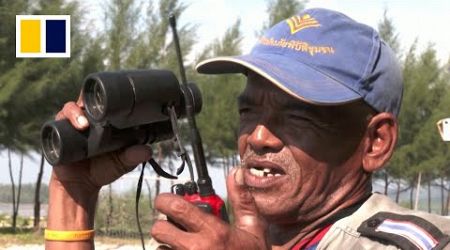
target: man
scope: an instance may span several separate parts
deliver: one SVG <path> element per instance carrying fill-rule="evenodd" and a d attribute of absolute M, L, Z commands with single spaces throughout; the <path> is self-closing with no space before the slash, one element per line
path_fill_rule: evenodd
<path fill-rule="evenodd" d="M 436 249 L 449 248 L 450 221 L 437 216 L 401 208 L 382 195 L 372 194 L 371 174 L 384 166 L 391 156 L 397 139 L 397 119 L 403 90 L 400 70 L 393 53 L 372 28 L 354 21 L 340 13 L 323 9 L 310 9 L 279 23 L 267 31 L 247 56 L 217 58 L 203 62 L 196 69 L 201 73 L 244 73 L 247 77 L 247 86 L 239 98 L 240 134 L 238 144 L 242 165 L 232 170 L 227 180 L 227 190 L 234 214 L 234 222 L 231 226 L 192 205 L 176 195 L 162 194 L 156 198 L 155 205 L 158 210 L 172 218 L 187 230 L 181 230 L 167 221 L 157 221 L 150 232 L 156 240 L 176 249 L 421 249 Z M 128 149 L 64 167 L 56 166 L 51 179 L 48 228 L 59 233 L 71 229 L 83 235 L 82 240 L 68 241 L 47 240 L 46 247 L 57 249 L 66 248 L 89 249 L 93 246 L 92 229 L 96 201 L 100 187 L 116 179 L 150 157 L 150 149 L 144 146 L 135 146 Z M 81 108 L 83 103 L 66 103 L 57 119 L 68 118 L 77 129 L 85 129 L 88 125 Z"/>

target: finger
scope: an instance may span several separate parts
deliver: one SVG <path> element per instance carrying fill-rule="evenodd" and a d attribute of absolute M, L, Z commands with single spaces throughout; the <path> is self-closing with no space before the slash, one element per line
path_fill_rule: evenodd
<path fill-rule="evenodd" d="M 127 172 L 132 170 L 137 165 L 143 162 L 146 162 L 151 158 L 152 154 L 152 149 L 150 146 L 146 145 L 135 145 L 129 147 L 122 151 L 119 151 L 117 155 L 118 159 L 119 162 L 125 166 L 128 170 Z"/>
<path fill-rule="evenodd" d="M 123 150 L 106 154 L 91 159 L 90 168 L 92 180 L 96 185 L 101 186 L 109 184 L 123 175 L 129 172 L 135 168 L 140 163 L 148 161 L 151 157 L 152 151 L 150 147 L 146 145 L 135 145 Z"/>
<path fill-rule="evenodd" d="M 234 167 L 230 172 L 227 178 L 227 187 L 228 197 L 233 208 L 235 222 L 235 226 L 238 228 L 251 233 L 259 237 L 264 237 L 267 228 L 267 224 L 265 220 L 261 217 L 259 213 L 254 199 L 249 190 L 244 183 L 243 169 L 239 167 Z"/>
<path fill-rule="evenodd" d="M 74 127 L 81 130 L 85 129 L 89 126 L 88 121 L 82 109 L 74 102 L 69 102 L 64 105 L 62 112 L 63 110 L 63 115 L 68 119 Z"/>
<path fill-rule="evenodd" d="M 83 93 L 82 91 L 81 91 L 77 101 L 76 103 L 80 108 L 84 108 Z"/>
<path fill-rule="evenodd" d="M 155 202 L 155 208 L 175 221 L 181 225 L 187 230 L 191 232 L 197 232 L 211 230 L 211 226 L 218 227 L 222 223 L 219 219 L 212 215 L 204 212 L 202 210 L 191 203 L 185 200 L 180 196 L 168 193 L 157 195 Z"/>
<path fill-rule="evenodd" d="M 55 117 L 55 120 L 60 120 L 65 119 L 65 117 L 63 111 L 62 110 L 58 112 Z"/>
<path fill-rule="evenodd" d="M 160 243 L 168 245 L 175 249 L 187 249 L 191 246 L 193 246 L 194 236 L 190 233 L 181 230 L 168 221 L 163 220 L 159 220 L 153 224 L 151 231 L 151 235 L 154 239 Z M 171 249 L 166 247 L 161 249 Z"/>

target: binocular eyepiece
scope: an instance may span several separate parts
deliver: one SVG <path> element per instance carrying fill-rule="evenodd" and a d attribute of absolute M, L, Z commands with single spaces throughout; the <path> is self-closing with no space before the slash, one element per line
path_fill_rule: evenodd
<path fill-rule="evenodd" d="M 90 74 L 85 79 L 82 90 L 82 94 L 85 110 L 85 114 L 89 122 L 89 128 L 83 132 L 74 128 L 68 120 L 50 121 L 44 124 L 41 133 L 41 144 L 44 155 L 48 162 L 53 165 L 70 163 L 89 158 L 96 155 L 117 150 L 130 145 L 152 143 L 173 138 L 173 133 L 170 119 L 169 108 L 174 108 L 177 118 L 183 118 L 186 114 L 185 95 L 192 100 L 192 109 L 195 114 L 200 112 L 202 105 L 201 93 L 194 83 L 187 86 L 181 86 L 173 72 L 166 70 L 135 70 L 133 71 L 103 72 Z"/>

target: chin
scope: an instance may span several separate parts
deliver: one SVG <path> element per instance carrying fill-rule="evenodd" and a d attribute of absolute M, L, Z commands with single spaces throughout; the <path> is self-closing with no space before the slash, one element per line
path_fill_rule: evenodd
<path fill-rule="evenodd" d="M 291 208 L 286 203 L 287 198 L 284 198 L 279 195 L 268 195 L 264 193 L 258 192 L 252 192 L 258 211 L 268 222 L 272 222 L 272 221 L 276 222 L 285 221 L 294 222 L 292 216 L 293 212 Z"/>

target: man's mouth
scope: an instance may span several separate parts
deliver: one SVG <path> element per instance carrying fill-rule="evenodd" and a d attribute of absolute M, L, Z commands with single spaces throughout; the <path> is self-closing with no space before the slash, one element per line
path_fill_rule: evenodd
<path fill-rule="evenodd" d="M 250 187 L 259 188 L 268 188 L 275 185 L 285 177 L 287 176 L 284 170 L 278 165 L 272 162 L 266 161 L 250 161 L 244 165 L 246 165 L 245 178 L 246 185 Z"/>
<path fill-rule="evenodd" d="M 275 169 L 264 167 L 251 167 L 249 170 L 252 175 L 260 177 L 278 177 L 282 175 L 283 174 L 279 171 Z"/>

